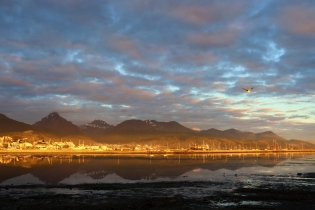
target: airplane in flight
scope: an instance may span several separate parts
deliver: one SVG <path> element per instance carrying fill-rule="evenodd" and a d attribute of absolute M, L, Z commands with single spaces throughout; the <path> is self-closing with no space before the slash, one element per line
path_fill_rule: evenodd
<path fill-rule="evenodd" d="M 248 93 L 252 92 L 250 91 L 253 90 L 253 87 L 249 89 L 241 88 L 243 89 Z"/>

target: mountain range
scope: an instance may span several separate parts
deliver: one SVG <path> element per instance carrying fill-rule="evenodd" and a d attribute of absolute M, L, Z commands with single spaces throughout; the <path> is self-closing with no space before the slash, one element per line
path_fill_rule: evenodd
<path fill-rule="evenodd" d="M 138 143 L 165 144 L 170 143 L 170 146 L 174 146 L 179 142 L 183 144 L 192 144 L 196 143 L 200 144 L 201 142 L 215 145 L 226 145 L 255 144 L 261 144 L 268 145 L 272 144 L 276 141 L 282 144 L 290 144 L 290 141 L 278 135 L 271 131 L 261 132 L 262 133 L 243 132 L 235 129 L 221 130 L 212 128 L 207 130 L 197 131 L 186 127 L 175 121 L 165 122 L 160 122 L 153 120 L 140 120 L 134 119 L 124 121 L 115 126 L 109 124 L 102 120 L 94 120 L 93 122 L 78 126 L 60 116 L 57 112 L 53 112 L 32 125 L 16 121 L 0 113 L 0 133 L 20 132 L 30 130 L 37 132 L 47 133 L 53 135 L 57 138 L 70 138 L 70 137 L 78 139 L 88 138 L 92 141 L 103 143 L 118 143 L 120 144 L 134 142 Z M 299 140 L 294 140 L 294 144 L 298 145 L 303 143 L 305 147 L 315 147 L 315 145 Z"/>

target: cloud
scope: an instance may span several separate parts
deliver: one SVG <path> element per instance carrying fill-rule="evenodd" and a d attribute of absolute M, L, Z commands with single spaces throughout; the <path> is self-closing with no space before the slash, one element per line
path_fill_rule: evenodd
<path fill-rule="evenodd" d="M 230 2 L 230 4 L 226 4 L 221 1 L 212 1 L 211 3 L 206 1 L 200 1 L 195 4 L 189 3 L 186 1 L 185 3 L 176 5 L 168 11 L 172 15 L 186 22 L 199 25 L 200 24 L 206 24 L 213 23 L 217 21 L 222 21 L 222 19 L 227 19 L 235 17 L 241 13 L 246 7 L 245 2 L 243 1 L 234 2 Z"/>
<path fill-rule="evenodd" d="M 196 44 L 204 46 L 204 45 L 209 46 L 227 46 L 233 43 L 236 39 L 237 38 L 235 32 L 221 31 L 219 32 L 215 32 L 207 34 L 192 34 L 188 36 L 188 40 L 194 44 Z"/>
<path fill-rule="evenodd" d="M 14 87 L 18 86 L 22 88 L 22 87 L 29 86 L 29 87 L 33 86 L 32 84 L 26 81 L 24 81 L 20 79 L 8 76 L 0 76 L 0 82 L 3 87 L 6 86 L 16 86 Z"/>
<path fill-rule="evenodd" d="M 139 49 L 134 41 L 129 39 L 121 38 L 115 38 L 109 41 L 110 46 L 111 45 L 117 50 L 125 54 L 126 54 L 135 59 L 139 59 L 142 57 L 141 54 L 140 49 Z"/>
<path fill-rule="evenodd" d="M 315 35 L 315 24 L 313 20 L 315 19 L 315 9 L 313 5 L 305 5 L 306 2 L 303 3 L 305 4 L 288 5 L 282 8 L 278 18 L 279 23 L 282 25 L 289 31 L 295 34 L 302 35 L 312 36 Z"/>

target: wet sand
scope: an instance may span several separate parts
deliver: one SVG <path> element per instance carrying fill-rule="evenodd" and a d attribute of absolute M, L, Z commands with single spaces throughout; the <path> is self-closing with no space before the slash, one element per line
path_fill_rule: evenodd
<path fill-rule="evenodd" d="M 315 173 L 306 173 L 304 174 L 286 174 L 282 175 L 256 174 L 245 175 L 239 174 L 224 176 L 219 180 L 211 178 L 207 181 L 180 181 L 117 183 L 79 184 L 73 185 L 66 184 L 44 185 L 12 185 L 0 186 L 0 209 L 100 209 L 258 209 L 315 210 Z"/>
<path fill-rule="evenodd" d="M 1 205 L 0 209 L 91 209 L 192 209 L 275 209 L 280 210 L 284 209 L 288 210 L 292 209 L 315 210 L 315 191 L 314 186 L 292 186 L 281 183 L 265 184 L 249 187 L 247 183 L 241 182 L 230 185 L 220 182 L 210 182 L 177 182 L 118 184 L 96 184 L 45 186 L 12 186 L 0 187 L 0 201 Z M 313 182 L 312 179 L 306 182 Z"/>

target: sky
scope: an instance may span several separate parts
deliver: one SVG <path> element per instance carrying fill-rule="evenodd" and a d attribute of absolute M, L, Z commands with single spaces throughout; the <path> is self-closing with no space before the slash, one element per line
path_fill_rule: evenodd
<path fill-rule="evenodd" d="M 215 0 L 211 1 L 205 0 L 90 0 L 0 0 L 0 113 L 19 121 L 32 124 L 54 111 L 75 124 L 80 125 L 100 119 L 112 125 L 116 125 L 128 119 L 153 120 L 163 122 L 176 121 L 185 126 L 197 130 L 204 130 L 212 128 L 223 130 L 232 128 L 256 133 L 270 131 L 288 139 L 315 140 L 315 2 L 311 0 L 300 1 L 290 0 Z M 252 88 L 250 94 L 241 88 Z"/>

